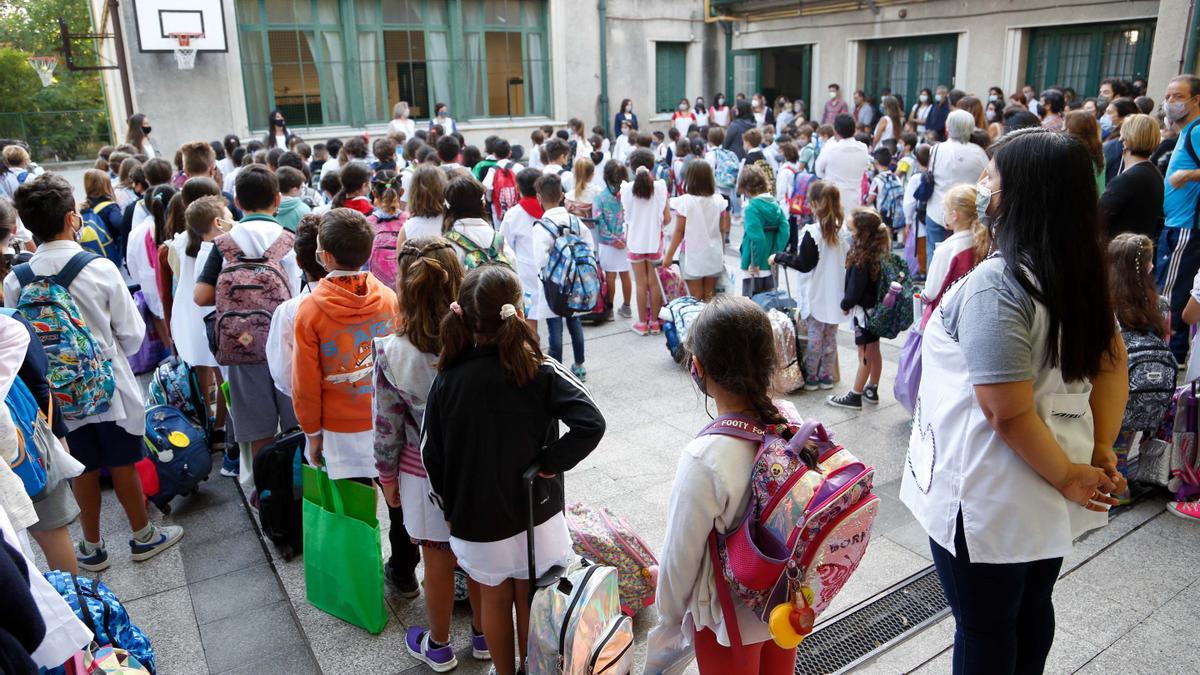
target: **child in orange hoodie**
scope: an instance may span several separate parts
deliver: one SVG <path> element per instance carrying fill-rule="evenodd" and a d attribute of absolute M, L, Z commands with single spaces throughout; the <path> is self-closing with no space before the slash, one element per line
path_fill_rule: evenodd
<path fill-rule="evenodd" d="M 371 478 L 377 475 L 373 451 L 373 339 L 393 334 L 398 304 L 395 293 L 362 269 L 370 256 L 374 231 L 362 213 L 346 208 L 335 208 L 322 216 L 317 245 L 317 260 L 330 272 L 300 304 L 295 317 L 295 343 L 292 380 L 293 402 L 297 418 L 308 439 L 309 460 L 316 465 L 323 456 L 331 479 Z"/>

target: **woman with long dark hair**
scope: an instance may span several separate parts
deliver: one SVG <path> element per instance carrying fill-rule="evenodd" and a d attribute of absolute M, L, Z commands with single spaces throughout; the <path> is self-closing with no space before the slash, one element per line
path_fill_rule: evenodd
<path fill-rule="evenodd" d="M 144 113 L 138 113 L 129 117 L 125 143 L 133 146 L 148 158 L 157 157 L 159 153 L 150 141 L 151 125 L 149 118 Z"/>
<path fill-rule="evenodd" d="M 268 128 L 263 142 L 267 150 L 278 147 L 284 150 L 288 150 L 292 139 L 294 135 L 288 130 L 286 119 L 282 112 L 276 107 L 268 116 Z"/>
<path fill-rule="evenodd" d="M 614 118 L 613 127 L 614 138 L 622 135 L 621 127 L 622 123 L 628 121 L 632 129 L 638 130 L 638 118 L 633 112 L 633 105 L 631 99 L 627 98 L 621 101 L 620 107 Z"/>
<path fill-rule="evenodd" d="M 996 251 L 945 292 L 924 333 L 922 378 L 900 497 L 928 533 L 933 559 L 956 622 L 953 673 L 1042 673 L 1056 626 L 1051 596 L 1063 561 L 1079 534 L 1107 524 L 1107 512 L 1125 486 L 1112 449 L 1122 421 L 1128 390 L 1125 349 L 1115 323 L 1099 226 L 1093 164 L 1086 146 L 1068 135 L 1029 129 L 1011 133 L 997 143 L 989 166 L 978 186 L 977 208 L 991 227 Z"/>

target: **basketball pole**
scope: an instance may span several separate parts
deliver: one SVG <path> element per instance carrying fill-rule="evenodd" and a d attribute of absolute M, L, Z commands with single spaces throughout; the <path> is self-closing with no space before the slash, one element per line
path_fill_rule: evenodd
<path fill-rule="evenodd" d="M 132 94 L 124 43 L 122 22 L 118 0 L 108 0 L 109 12 L 113 25 L 114 45 L 117 57 L 117 63 L 122 83 L 124 101 L 128 115 L 133 115 L 135 112 L 133 104 Z"/>
<path fill-rule="evenodd" d="M 92 71 L 119 70 L 124 103 L 126 108 L 126 117 L 133 114 L 132 90 L 130 84 L 126 57 L 124 49 L 123 31 L 119 13 L 119 3 L 115 0 L 109 0 L 95 33 L 72 34 L 68 25 L 63 17 L 58 18 L 64 61 L 69 71 Z M 75 63 L 71 42 L 76 39 L 88 39 L 103 40 L 109 37 L 113 37 L 117 66 L 106 65 L 82 66 Z M 105 33 L 103 24 L 105 16 L 110 16 L 113 24 L 113 32 L 109 34 Z M 100 47 L 97 45 L 97 58 L 100 58 Z"/>

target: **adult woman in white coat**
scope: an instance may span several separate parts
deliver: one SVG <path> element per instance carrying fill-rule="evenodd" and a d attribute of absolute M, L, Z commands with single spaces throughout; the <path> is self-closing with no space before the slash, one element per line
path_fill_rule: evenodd
<path fill-rule="evenodd" d="M 1127 396 L 1126 356 L 1109 301 L 1099 231 L 1094 175 L 1086 148 L 1065 135 L 1034 129 L 1012 133 L 998 144 L 976 203 L 986 222 L 992 222 L 997 251 L 946 291 L 924 334 L 922 380 L 900 496 L 928 533 L 934 562 L 956 621 L 954 673 L 1041 673 L 1054 636 L 1053 586 L 1076 536 L 1106 523 L 1112 493 L 1125 489 L 1111 447 L 1120 427 Z"/>

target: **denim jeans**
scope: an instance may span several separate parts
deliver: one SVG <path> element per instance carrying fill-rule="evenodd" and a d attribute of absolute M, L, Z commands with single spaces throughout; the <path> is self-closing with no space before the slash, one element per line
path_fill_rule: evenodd
<path fill-rule="evenodd" d="M 561 363 L 563 350 L 562 335 L 564 320 L 571 337 L 574 360 L 574 365 L 582 365 L 585 359 L 584 348 L 584 338 L 580 316 L 573 316 L 568 318 L 558 317 L 548 318 L 546 322 L 549 335 L 549 355 Z"/>
<path fill-rule="evenodd" d="M 971 563 L 960 512 L 955 540 L 956 557 L 931 539 L 930 545 L 935 567 L 956 622 L 953 662 L 953 675 L 983 673 L 1042 673 L 1054 638 L 1055 625 L 1052 592 L 1064 559 L 1054 558 L 1021 563 L 993 564 Z"/>
<path fill-rule="evenodd" d="M 943 225 L 938 223 L 931 218 L 926 217 L 925 223 L 926 239 L 926 269 L 930 265 L 937 245 L 946 239 L 948 235 L 948 231 Z"/>

